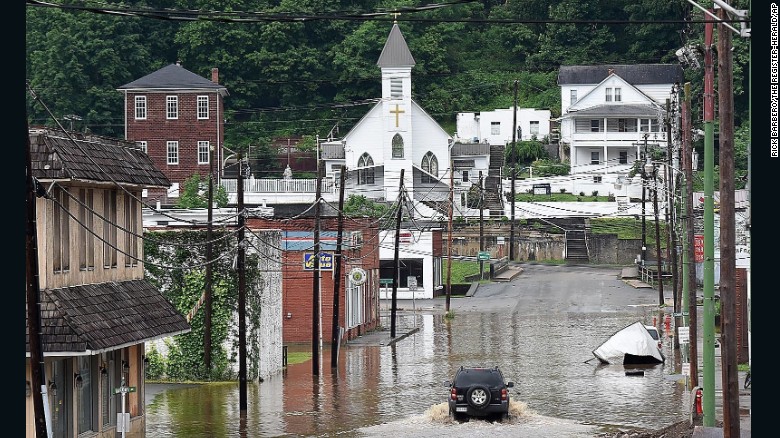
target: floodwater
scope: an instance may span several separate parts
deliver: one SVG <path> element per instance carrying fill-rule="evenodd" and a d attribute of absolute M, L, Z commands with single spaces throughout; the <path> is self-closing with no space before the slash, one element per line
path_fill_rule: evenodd
<path fill-rule="evenodd" d="M 390 345 L 342 345 L 337 369 L 331 369 L 329 348 L 322 349 L 320 376 L 313 376 L 311 362 L 292 365 L 277 375 L 248 384 L 248 410 L 240 416 L 238 383 L 190 385 L 157 393 L 147 404 L 147 437 L 281 437 L 326 436 L 362 437 L 379 436 L 454 436 L 594 437 L 603 432 L 636 428 L 657 429 L 687 418 L 688 389 L 663 324 L 659 324 L 664 341 L 665 363 L 643 368 L 644 375 L 627 375 L 622 364 L 600 365 L 591 352 L 618 330 L 640 319 L 652 325 L 655 317 L 662 318 L 657 307 L 637 305 L 606 311 L 587 308 L 581 312 L 513 310 L 479 312 L 454 310 L 455 318 L 447 320 L 440 311 L 421 309 L 398 311 L 397 334 L 420 329 Z M 498 366 L 515 385 L 511 390 L 510 420 L 494 423 L 480 419 L 459 424 L 449 419 L 446 401 L 448 391 L 444 384 L 460 365 Z M 621 291 L 611 284 L 608 294 L 636 294 L 638 302 L 652 302 L 653 292 Z M 498 295 L 496 303 L 508 301 Z"/>

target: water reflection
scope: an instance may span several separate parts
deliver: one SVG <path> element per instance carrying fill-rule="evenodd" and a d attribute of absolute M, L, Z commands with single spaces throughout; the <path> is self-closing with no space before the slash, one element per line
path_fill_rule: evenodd
<path fill-rule="evenodd" d="M 373 436 L 397 432 L 406 428 L 456 436 L 459 428 L 488 428 L 491 432 L 506 431 L 518 425 L 562 423 L 556 427 L 569 428 L 558 436 L 593 436 L 575 424 L 563 426 L 563 422 L 603 425 L 629 425 L 633 427 L 659 428 L 683 418 L 687 392 L 682 383 L 669 377 L 674 371 L 674 360 L 645 369 L 644 376 L 626 376 L 623 365 L 599 365 L 593 358 L 592 351 L 619 328 L 647 316 L 640 307 L 629 311 L 609 313 L 557 313 L 553 315 L 523 315 L 516 313 L 458 313 L 451 321 L 438 314 L 398 313 L 403 320 L 399 327 L 419 327 L 419 331 L 389 346 L 342 346 L 337 369 L 331 369 L 329 359 L 319 376 L 312 376 L 310 362 L 289 366 L 286 371 L 263 381 L 248 383 L 248 409 L 244 418 L 239 414 L 238 383 L 200 385 L 162 392 L 147 405 L 147 436 L 158 437 Z M 448 420 L 446 403 L 447 389 L 443 384 L 460 365 L 500 366 L 507 380 L 516 382 L 511 392 L 513 417 L 504 425 L 457 425 Z M 330 358 L 330 351 L 325 347 L 321 357 Z"/>
<path fill-rule="evenodd" d="M 400 334 L 417 327 L 418 331 L 388 346 L 348 344 L 341 348 L 337 369 L 331 369 L 329 360 L 319 360 L 324 366 L 319 376 L 313 376 L 310 362 L 289 366 L 285 371 L 260 382 L 248 382 L 248 410 L 243 418 L 238 409 L 238 383 L 200 385 L 162 392 L 147 402 L 147 437 L 255 437 L 336 436 L 357 437 L 382 436 L 454 436 L 594 437 L 599 430 L 589 425 L 612 425 L 657 429 L 686 418 L 685 409 L 688 392 L 679 373 L 680 360 L 672 349 L 654 291 L 636 290 L 615 280 L 613 272 L 590 272 L 566 283 L 572 269 L 547 268 L 534 274 L 540 279 L 534 284 L 526 278 L 515 286 L 480 287 L 479 298 L 453 300 L 455 318 L 446 319 L 441 311 L 418 309 L 398 312 Z M 485 421 L 452 422 L 447 414 L 447 389 L 444 384 L 460 365 L 501 366 L 506 379 L 516 382 L 510 392 L 512 417 L 502 424 Z M 637 320 L 656 325 L 663 332 L 665 363 L 646 368 L 642 376 L 627 376 L 623 365 L 600 365 L 591 352 L 614 333 Z M 576 302 L 560 296 L 561 287 L 588 291 L 576 294 Z M 324 359 L 331 358 L 328 347 L 320 350 Z"/>

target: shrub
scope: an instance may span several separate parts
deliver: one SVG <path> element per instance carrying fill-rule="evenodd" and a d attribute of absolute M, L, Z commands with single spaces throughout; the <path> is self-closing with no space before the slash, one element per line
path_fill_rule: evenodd
<path fill-rule="evenodd" d="M 595 190 L 592 192 L 592 196 L 595 197 L 599 196 L 598 195 L 598 191 L 596 190 Z"/>
<path fill-rule="evenodd" d="M 584 197 L 585 195 L 585 194 L 582 190 L 579 194 L 580 197 Z"/>
<path fill-rule="evenodd" d="M 561 188 L 560 187 L 559 192 L 562 194 L 566 193 L 566 189 L 565 188 Z"/>

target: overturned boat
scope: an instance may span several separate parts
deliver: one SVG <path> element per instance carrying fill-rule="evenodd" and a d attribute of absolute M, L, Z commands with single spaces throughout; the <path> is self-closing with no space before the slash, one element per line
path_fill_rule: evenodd
<path fill-rule="evenodd" d="M 614 333 L 610 338 L 593 351 L 594 356 L 603 364 L 610 364 L 621 363 L 624 365 L 648 365 L 663 363 L 665 358 L 656 341 L 645 327 L 640 320 Z"/>

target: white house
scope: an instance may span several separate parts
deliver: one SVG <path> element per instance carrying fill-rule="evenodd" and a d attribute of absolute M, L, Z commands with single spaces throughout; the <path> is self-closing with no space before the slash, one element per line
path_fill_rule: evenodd
<path fill-rule="evenodd" d="M 537 139 L 541 141 L 550 134 L 551 111 L 544 109 L 522 108 L 508 108 L 490 111 L 457 113 L 456 121 L 457 137 L 461 139 L 467 139 L 474 142 L 487 143 L 493 145 L 505 145 L 512 142 L 513 138 L 518 141 Z M 516 130 L 513 130 L 513 120 L 514 124 Z"/>
<path fill-rule="evenodd" d="M 575 190 L 587 193 L 597 190 L 601 193 L 614 192 L 612 188 L 619 178 L 628 174 L 635 160 L 642 159 L 645 148 L 649 150 L 667 147 L 667 134 L 664 124 L 666 113 L 666 101 L 672 97 L 673 86 L 683 82 L 683 71 L 679 64 L 639 64 L 635 65 L 591 65 L 561 66 L 558 75 L 558 84 L 561 90 L 561 111 L 560 124 L 562 151 L 568 147 L 572 175 L 579 186 Z"/>

